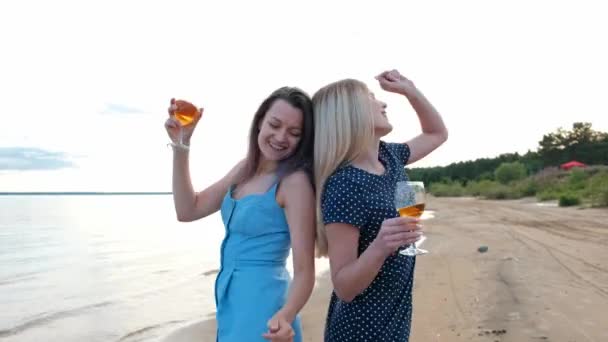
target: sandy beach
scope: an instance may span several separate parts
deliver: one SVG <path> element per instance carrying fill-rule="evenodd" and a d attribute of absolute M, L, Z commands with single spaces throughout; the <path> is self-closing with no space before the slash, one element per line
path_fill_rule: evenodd
<path fill-rule="evenodd" d="M 423 246 L 431 253 L 418 258 L 415 282 L 413 323 L 411 341 L 562 341 L 567 342 L 608 341 L 607 319 L 608 305 L 608 209 L 559 208 L 552 204 L 539 205 L 535 200 L 493 201 L 468 198 L 430 198 L 429 209 L 435 211 L 435 217 L 425 222 L 428 239 Z M 328 275 L 322 272 L 318 277 L 314 293 L 302 313 L 305 341 L 322 341 L 324 322 L 331 285 Z M 208 319 L 177 331 L 166 338 L 164 342 L 215 341 L 213 314 Z M 482 253 L 477 249 L 487 245 L 487 251 Z"/>

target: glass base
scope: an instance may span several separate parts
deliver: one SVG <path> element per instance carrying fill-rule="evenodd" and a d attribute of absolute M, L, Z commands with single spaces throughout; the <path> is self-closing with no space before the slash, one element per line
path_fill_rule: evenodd
<path fill-rule="evenodd" d="M 423 249 L 418 248 L 413 246 L 411 246 L 407 248 L 399 252 L 399 253 L 403 255 L 410 256 L 423 255 L 428 253 L 428 251 Z"/>
<path fill-rule="evenodd" d="M 420 238 L 417 242 L 398 252 L 403 255 L 410 256 L 423 255 L 429 253 L 428 250 L 417 248 L 426 240 L 426 236 L 422 235 Z"/>

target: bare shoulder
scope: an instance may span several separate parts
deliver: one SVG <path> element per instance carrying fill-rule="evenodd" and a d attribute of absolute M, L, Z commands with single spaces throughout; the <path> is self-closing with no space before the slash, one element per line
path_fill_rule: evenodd
<path fill-rule="evenodd" d="M 235 182 L 239 177 L 240 175 L 244 170 L 244 168 L 246 160 L 244 159 L 240 161 L 228 172 L 227 177 L 228 179 L 231 184 Z"/>
<path fill-rule="evenodd" d="M 312 184 L 311 184 L 309 176 L 303 171 L 295 171 L 284 178 L 282 181 L 283 186 L 294 187 L 305 187 L 313 189 L 312 188 Z"/>
<path fill-rule="evenodd" d="M 241 159 L 233 168 L 233 170 L 235 170 L 239 172 L 243 170 L 245 166 L 246 162 L 246 159 Z"/>
<path fill-rule="evenodd" d="M 283 206 L 292 198 L 296 199 L 296 198 L 300 199 L 310 197 L 314 199 L 314 191 L 309 176 L 303 171 L 296 171 L 283 178 L 281 181 L 281 184 L 279 188 L 278 198 Z"/>

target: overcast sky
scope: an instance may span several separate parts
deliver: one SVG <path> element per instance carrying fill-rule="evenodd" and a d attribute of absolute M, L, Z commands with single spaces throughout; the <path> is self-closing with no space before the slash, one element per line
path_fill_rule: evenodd
<path fill-rule="evenodd" d="M 382 101 L 388 102 L 388 115 L 395 128 L 386 141 L 405 141 L 420 131 L 414 112 L 402 97 L 382 92 L 372 77 L 383 70 L 396 68 L 416 83 L 443 115 L 451 136 L 444 146 L 413 166 L 432 166 L 507 153 L 535 150 L 542 135 L 578 121 L 591 122 L 596 130 L 608 131 L 608 106 L 607 101 L 608 57 L 607 46 L 608 16 L 601 1 L 303 1 L 35 1 L 22 0 L 0 2 L 0 95 L 2 99 L 0 134 L 0 191 L 170 191 L 171 153 L 163 126 L 170 97 L 185 98 L 206 109 L 192 142 L 191 160 L 194 184 L 198 189 L 216 180 L 244 155 L 248 125 L 257 106 L 273 90 L 284 85 L 299 86 L 311 94 L 327 83 L 351 76 L 367 83 Z"/>

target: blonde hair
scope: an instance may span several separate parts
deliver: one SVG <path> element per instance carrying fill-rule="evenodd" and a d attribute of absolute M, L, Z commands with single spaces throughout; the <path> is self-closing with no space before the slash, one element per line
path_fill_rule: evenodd
<path fill-rule="evenodd" d="M 315 129 L 314 160 L 314 175 L 316 188 L 317 224 L 317 257 L 328 256 L 328 244 L 321 209 L 321 200 L 326 181 L 339 167 L 351 162 L 361 154 L 370 145 L 374 138 L 374 125 L 370 107 L 369 90 L 363 82 L 351 79 L 345 79 L 328 85 L 317 91 L 313 97 Z"/>

